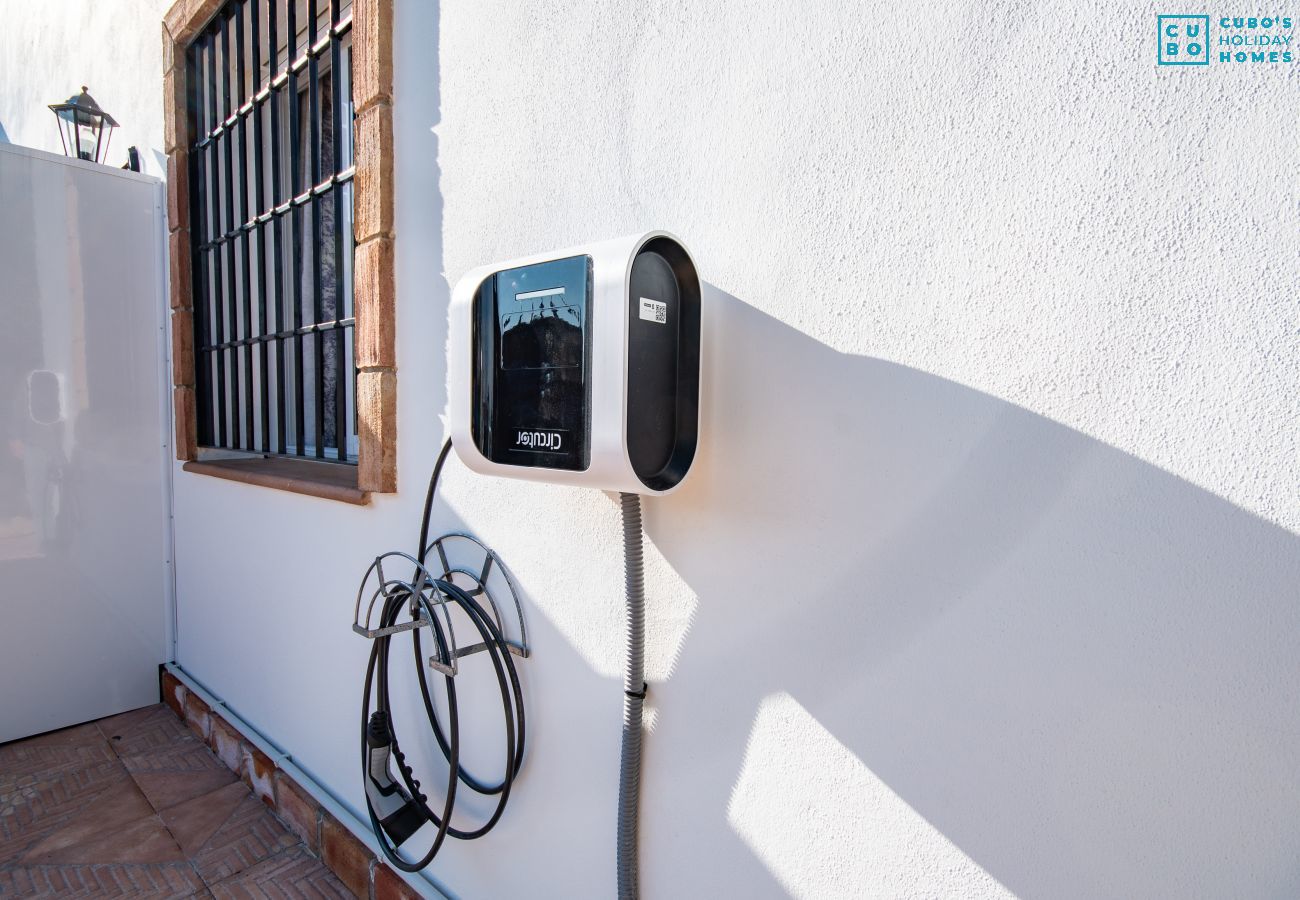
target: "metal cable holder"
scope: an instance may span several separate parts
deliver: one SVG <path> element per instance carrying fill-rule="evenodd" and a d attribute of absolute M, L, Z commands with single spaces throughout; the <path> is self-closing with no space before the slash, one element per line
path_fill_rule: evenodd
<path fill-rule="evenodd" d="M 446 593 L 445 585 L 457 586 L 455 580 L 458 576 L 471 582 L 471 589 L 460 588 L 471 597 L 485 597 L 501 636 L 507 634 L 499 603 L 486 585 L 494 567 L 499 570 L 509 592 L 518 624 L 519 642 L 504 638 L 503 643 L 510 653 L 521 658 L 530 658 L 526 627 L 516 587 L 508 571 L 495 552 L 471 535 L 453 531 L 440 537 L 426 547 L 424 556 L 427 561 L 435 552 L 442 569 L 441 577 L 434 577 L 428 568 L 411 555 L 401 551 L 390 551 L 375 558 L 363 577 L 355 602 L 353 632 L 372 640 L 433 625 L 433 617 L 440 608 L 447 641 L 445 650 L 427 658 L 429 667 L 447 676 L 458 675 L 458 660 L 488 649 L 488 645 L 482 641 L 463 647 L 458 646 L 448 604 L 455 601 Z M 411 621 L 385 627 L 371 627 L 376 604 L 381 611 L 389 600 L 410 601 Z M 448 542 L 468 542 L 482 553 L 484 561 L 477 571 L 450 563 L 447 551 Z M 389 578 L 384 571 L 384 561 L 399 565 L 404 572 L 409 565 L 413 573 L 408 578 Z M 377 584 L 371 589 L 364 621 L 360 613 L 361 602 L 373 580 Z"/>

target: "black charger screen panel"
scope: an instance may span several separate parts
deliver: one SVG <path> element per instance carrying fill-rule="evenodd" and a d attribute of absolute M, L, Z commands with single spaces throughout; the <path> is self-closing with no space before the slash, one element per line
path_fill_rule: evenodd
<path fill-rule="evenodd" d="M 646 243 L 633 260 L 629 281 L 627 443 L 630 461 L 638 478 L 651 489 L 665 490 L 680 482 L 690 467 L 697 445 L 700 342 L 700 291 L 698 277 L 685 251 L 672 239 L 658 237 Z"/>
<path fill-rule="evenodd" d="M 591 261 L 585 255 L 496 272 L 482 283 L 476 296 L 474 318 L 475 358 L 473 436 L 481 454 L 497 463 L 520 466 L 583 470 L 589 465 L 590 335 Z"/>

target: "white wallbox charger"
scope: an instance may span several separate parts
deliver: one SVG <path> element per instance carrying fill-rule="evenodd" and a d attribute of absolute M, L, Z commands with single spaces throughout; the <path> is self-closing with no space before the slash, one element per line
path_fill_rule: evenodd
<path fill-rule="evenodd" d="M 449 365 L 451 436 L 457 454 L 471 470 L 487 474 L 641 494 L 662 494 L 677 488 L 690 470 L 698 442 L 701 338 L 700 282 L 693 262 L 683 243 L 667 232 L 655 231 L 479 267 L 463 276 L 452 296 Z"/>

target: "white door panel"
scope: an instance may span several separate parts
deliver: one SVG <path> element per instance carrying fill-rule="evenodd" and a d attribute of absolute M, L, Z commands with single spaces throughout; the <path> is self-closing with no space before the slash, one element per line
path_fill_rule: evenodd
<path fill-rule="evenodd" d="M 25 149 L 0 145 L 0 741 L 6 741 L 156 702 L 158 663 L 167 659 L 169 645 L 169 501 L 166 487 L 167 419 L 163 381 L 162 215 L 160 186 L 155 179 Z"/>

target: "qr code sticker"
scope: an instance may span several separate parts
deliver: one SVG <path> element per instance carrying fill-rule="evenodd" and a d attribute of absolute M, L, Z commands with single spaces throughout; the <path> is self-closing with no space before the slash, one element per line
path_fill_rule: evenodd
<path fill-rule="evenodd" d="M 658 324 L 666 324 L 667 320 L 667 304 L 644 297 L 640 299 L 640 319 Z"/>

